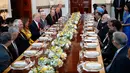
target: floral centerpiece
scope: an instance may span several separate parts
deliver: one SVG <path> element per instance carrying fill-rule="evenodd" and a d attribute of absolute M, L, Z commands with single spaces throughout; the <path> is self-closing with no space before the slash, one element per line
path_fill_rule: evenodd
<path fill-rule="evenodd" d="M 55 73 L 55 71 L 53 67 L 49 65 L 43 65 L 45 66 L 40 67 L 42 66 L 38 66 L 30 70 L 29 73 Z"/>
<path fill-rule="evenodd" d="M 64 49 L 69 49 L 69 48 L 71 45 L 70 39 L 69 41 L 68 39 L 64 37 L 60 37 L 58 38 L 54 40 L 53 40 L 51 44 L 54 46 L 58 46 L 63 48 Z"/>

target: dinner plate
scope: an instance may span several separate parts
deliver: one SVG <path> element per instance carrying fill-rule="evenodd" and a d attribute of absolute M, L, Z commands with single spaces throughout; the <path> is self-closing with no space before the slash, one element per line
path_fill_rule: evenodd
<path fill-rule="evenodd" d="M 49 37 L 39 37 L 39 39 L 37 40 L 42 41 L 51 41 L 52 39 L 52 38 L 48 36 Z"/>
<path fill-rule="evenodd" d="M 43 45 L 43 43 L 33 43 L 32 46 L 32 48 L 41 48 Z"/>
<path fill-rule="evenodd" d="M 10 68 L 14 70 L 23 70 L 29 68 L 31 63 L 33 62 L 30 62 L 29 64 L 23 60 L 24 61 L 17 61 L 10 65 Z"/>
<path fill-rule="evenodd" d="M 87 37 L 87 40 L 97 40 L 97 37 Z"/>
<path fill-rule="evenodd" d="M 102 68 L 103 70 L 103 65 L 97 62 L 86 62 L 82 63 L 83 70 L 90 72 L 97 72 L 101 70 Z"/>
<path fill-rule="evenodd" d="M 53 34 L 53 32 L 45 32 L 45 34 Z"/>
<path fill-rule="evenodd" d="M 89 58 L 97 58 L 98 55 L 99 57 L 100 53 L 97 51 L 85 51 L 84 53 L 84 57 Z"/>
<path fill-rule="evenodd" d="M 23 55 L 27 57 L 31 57 L 36 55 L 37 51 L 35 50 L 28 50 L 24 52 Z"/>
<path fill-rule="evenodd" d="M 96 43 L 84 43 L 84 47 L 87 48 L 95 48 L 99 45 Z"/>

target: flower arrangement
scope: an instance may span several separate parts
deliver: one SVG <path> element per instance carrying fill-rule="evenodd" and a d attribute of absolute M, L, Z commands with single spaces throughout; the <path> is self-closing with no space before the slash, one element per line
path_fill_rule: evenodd
<path fill-rule="evenodd" d="M 54 46 L 58 46 L 63 48 L 64 49 L 69 49 L 69 48 L 71 45 L 70 39 L 69 41 L 68 39 L 64 37 L 60 37 L 58 38 L 54 40 L 53 40 L 51 44 Z"/>
<path fill-rule="evenodd" d="M 55 71 L 53 67 L 49 65 L 43 65 L 45 66 L 40 67 L 42 66 L 38 66 L 34 68 L 33 68 L 28 72 L 31 73 L 55 73 Z"/>

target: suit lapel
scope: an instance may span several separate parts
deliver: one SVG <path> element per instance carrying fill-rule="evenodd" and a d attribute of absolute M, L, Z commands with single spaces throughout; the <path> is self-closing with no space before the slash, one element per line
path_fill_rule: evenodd
<path fill-rule="evenodd" d="M 38 31 L 39 29 L 37 25 L 33 19 L 33 23 L 34 29 L 35 27 Z"/>
<path fill-rule="evenodd" d="M 6 50 L 10 57 L 10 60 L 13 61 L 13 57 L 11 53 L 9 52 L 8 48 L 6 48 L 3 44 L 2 47 Z"/>

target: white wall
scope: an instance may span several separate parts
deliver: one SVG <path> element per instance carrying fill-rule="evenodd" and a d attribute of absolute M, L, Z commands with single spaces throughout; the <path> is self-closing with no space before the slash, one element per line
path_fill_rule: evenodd
<path fill-rule="evenodd" d="M 39 6 L 44 6 L 49 4 L 49 0 L 31 0 L 32 6 L 32 14 L 36 13 L 37 11 L 36 7 Z M 65 4 L 65 6 L 63 9 L 62 7 L 63 15 L 65 15 L 70 12 L 70 0 L 62 0 L 63 4 Z M 9 3 L 7 4 L 8 6 L 9 16 L 12 16 L 11 9 L 10 0 L 0 0 L 1 3 L 0 4 L 0 8 L 2 5 L 1 4 L 4 3 Z M 99 4 L 103 4 L 111 2 L 111 0 L 92 0 L 92 4 L 90 5 L 93 5 L 95 3 Z M 106 8 L 111 11 L 110 12 L 111 16 L 114 16 L 114 9 L 109 6 Z M 44 9 L 44 10 L 47 14 L 51 11 L 49 9 Z M 56 4 L 58 4 L 60 0 L 56 0 Z M 93 6 L 91 6 L 92 8 L 92 13 L 93 11 Z"/>
<path fill-rule="evenodd" d="M 43 6 L 50 5 L 49 2 L 49 0 L 32 0 L 32 14 L 36 13 L 38 10 L 35 8 L 38 6 Z M 63 4 L 65 4 L 65 7 L 62 8 L 63 16 L 66 15 L 69 11 L 69 7 L 70 9 L 69 4 L 69 0 L 62 0 Z M 47 13 L 45 14 L 49 14 L 50 10 L 51 9 L 45 9 L 43 10 Z M 61 1 L 57 0 L 56 2 L 57 3 L 53 5 L 55 5 L 59 3 Z"/>

